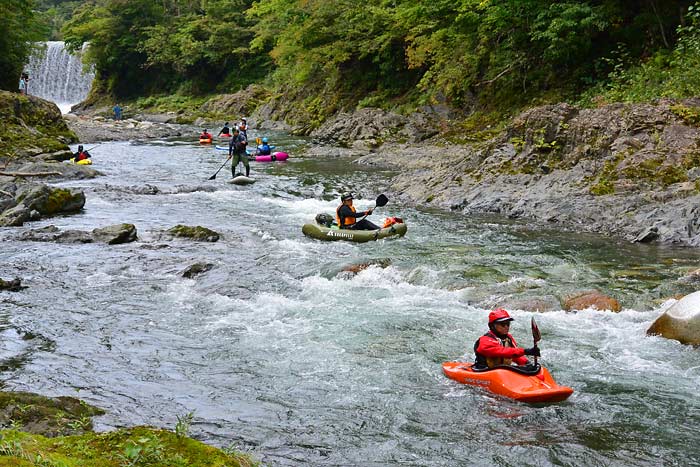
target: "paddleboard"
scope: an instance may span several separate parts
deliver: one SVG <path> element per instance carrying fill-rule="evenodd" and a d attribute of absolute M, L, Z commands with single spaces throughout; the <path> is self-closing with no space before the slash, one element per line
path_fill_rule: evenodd
<path fill-rule="evenodd" d="M 255 179 L 241 175 L 239 175 L 229 181 L 229 183 L 239 185 L 247 185 L 255 183 Z"/>

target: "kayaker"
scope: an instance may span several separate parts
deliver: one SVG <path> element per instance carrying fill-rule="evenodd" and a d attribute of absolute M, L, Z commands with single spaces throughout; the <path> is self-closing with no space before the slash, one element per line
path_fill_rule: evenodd
<path fill-rule="evenodd" d="M 271 153 L 271 147 L 268 143 L 268 141 L 267 137 L 263 137 L 262 140 L 262 144 L 258 145 L 257 148 L 256 154 L 259 155 L 270 155 Z"/>
<path fill-rule="evenodd" d="M 229 159 L 233 158 L 231 169 L 233 178 L 237 177 L 236 168 L 239 162 L 242 161 L 246 171 L 245 176 L 248 177 L 250 172 L 250 168 L 246 149 L 247 141 L 242 133 L 238 129 L 234 129 L 233 134 L 229 143 Z"/>
<path fill-rule="evenodd" d="M 202 133 L 200 134 L 199 139 L 202 140 L 211 140 L 212 138 L 212 136 L 209 132 L 208 134 L 208 129 L 204 129 Z"/>
<path fill-rule="evenodd" d="M 498 365 L 510 365 L 514 362 L 518 365 L 526 365 L 529 361 L 526 356 L 540 356 L 540 352 L 538 347 L 534 347 L 526 349 L 518 347 L 516 341 L 509 332 L 510 324 L 513 320 L 506 310 L 499 308 L 489 312 L 488 323 L 489 331 L 478 339 L 474 345 L 474 350 L 476 355 L 475 368 L 492 368 Z"/>
<path fill-rule="evenodd" d="M 229 122 L 225 122 L 224 126 L 223 127 L 218 134 L 217 137 L 222 135 L 226 137 L 228 137 L 232 135 L 230 133 Z"/>
<path fill-rule="evenodd" d="M 79 145 L 75 154 L 74 152 L 74 162 L 78 163 L 76 162 L 83 160 L 92 158 L 89 152 L 83 149 L 83 145 Z"/>
<path fill-rule="evenodd" d="M 369 230 L 379 230 L 380 228 L 371 222 L 364 218 L 359 221 L 356 219 L 372 214 L 373 209 L 361 212 L 357 212 L 353 204 L 353 195 L 350 193 L 344 193 L 341 197 L 342 204 L 336 209 L 336 221 L 340 229 Z"/>

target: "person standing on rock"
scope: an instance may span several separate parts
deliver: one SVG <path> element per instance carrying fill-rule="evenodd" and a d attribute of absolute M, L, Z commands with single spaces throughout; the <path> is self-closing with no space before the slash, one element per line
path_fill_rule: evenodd
<path fill-rule="evenodd" d="M 229 143 L 229 159 L 233 158 L 231 169 L 233 178 L 237 177 L 236 168 L 241 160 L 243 162 L 245 169 L 245 176 L 248 178 L 250 171 L 248 156 L 246 151 L 247 141 L 243 134 L 236 127 Z"/>
<path fill-rule="evenodd" d="M 217 137 L 221 136 L 223 135 L 225 137 L 230 137 L 231 135 L 230 133 L 229 122 L 225 122 L 224 126 L 223 127 L 219 132 L 217 135 Z"/>
<path fill-rule="evenodd" d="M 118 102 L 117 102 L 113 108 L 114 113 L 114 117 L 115 121 L 119 121 L 122 120 L 122 109 Z"/>
<path fill-rule="evenodd" d="M 19 83 L 19 90 L 20 94 L 25 95 L 27 94 L 27 83 L 25 78 L 25 74 L 24 71 L 21 75 Z"/>

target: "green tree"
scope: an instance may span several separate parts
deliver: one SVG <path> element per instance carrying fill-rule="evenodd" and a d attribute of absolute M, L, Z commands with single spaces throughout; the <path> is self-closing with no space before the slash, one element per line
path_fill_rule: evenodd
<path fill-rule="evenodd" d="M 32 52 L 38 47 L 37 42 L 44 40 L 48 34 L 48 30 L 39 23 L 35 14 L 33 0 L 3 0 L 0 5 L 0 89 L 17 90 L 20 75 Z"/>

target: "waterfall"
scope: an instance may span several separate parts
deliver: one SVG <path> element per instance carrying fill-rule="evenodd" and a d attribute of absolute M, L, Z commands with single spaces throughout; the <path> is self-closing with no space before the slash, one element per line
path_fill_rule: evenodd
<path fill-rule="evenodd" d="M 71 107 L 85 99 L 91 87 L 94 76 L 93 72 L 83 73 L 80 54 L 69 54 L 63 41 L 48 41 L 44 51 L 32 56 L 27 67 L 29 74 L 28 93 L 56 103 L 63 113 L 67 113 Z"/>

